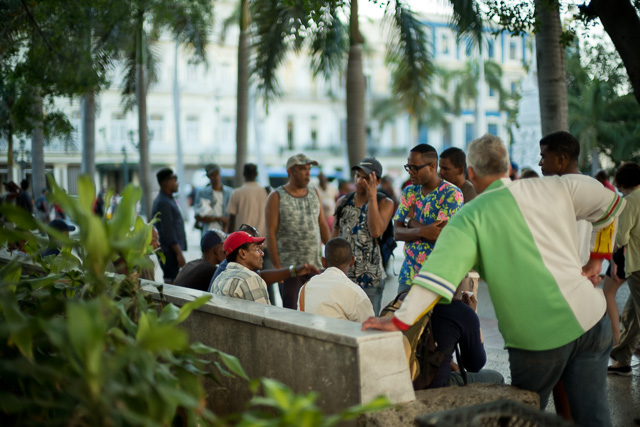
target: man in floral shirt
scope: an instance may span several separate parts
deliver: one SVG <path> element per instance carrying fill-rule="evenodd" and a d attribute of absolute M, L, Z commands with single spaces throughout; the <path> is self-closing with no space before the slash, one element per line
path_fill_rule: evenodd
<path fill-rule="evenodd" d="M 406 242 L 404 249 L 405 259 L 401 268 L 399 278 L 399 293 L 410 288 L 413 279 L 418 273 L 422 265 L 433 249 L 436 239 L 447 222 L 463 204 L 463 196 L 461 191 L 454 185 L 440 178 L 437 172 L 438 158 L 436 150 L 428 144 L 419 144 L 410 151 L 408 162 L 404 167 L 410 176 L 411 185 L 407 186 L 402 192 L 400 204 L 394 218 L 395 223 L 394 234 L 396 240 Z"/>

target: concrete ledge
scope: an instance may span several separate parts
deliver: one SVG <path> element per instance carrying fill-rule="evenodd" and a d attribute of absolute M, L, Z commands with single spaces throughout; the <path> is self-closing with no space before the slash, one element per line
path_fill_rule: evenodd
<path fill-rule="evenodd" d="M 523 390 L 507 385 L 492 385 L 475 383 L 464 387 L 447 387 L 435 389 L 417 391 L 415 401 L 400 405 L 375 413 L 364 414 L 360 418 L 357 425 L 371 427 L 396 427 L 414 425 L 415 418 L 420 415 L 429 414 L 452 409 L 472 406 L 477 404 L 493 402 L 498 400 L 505 399 L 516 401 L 522 403 L 535 409 L 539 409 L 539 397 L 537 393 Z"/>
<path fill-rule="evenodd" d="M 415 398 L 405 357 L 400 332 L 389 333 L 372 331 L 362 332 L 358 323 L 328 318 L 277 307 L 231 298 L 217 296 L 191 315 L 184 325 L 192 339 L 238 357 L 250 378 L 267 377 L 277 379 L 300 393 L 316 392 L 319 396 L 317 402 L 324 413 L 331 414 L 358 403 L 365 403 L 379 395 L 385 395 L 394 403 L 409 402 Z M 206 384 L 210 407 L 216 414 L 227 414 L 243 410 L 251 396 L 246 383 L 239 379 L 221 378 L 221 385 L 211 381 Z M 205 292 L 169 285 L 163 285 L 164 302 L 182 306 Z M 162 299 L 155 283 L 146 281 L 143 288 L 157 299 Z"/>

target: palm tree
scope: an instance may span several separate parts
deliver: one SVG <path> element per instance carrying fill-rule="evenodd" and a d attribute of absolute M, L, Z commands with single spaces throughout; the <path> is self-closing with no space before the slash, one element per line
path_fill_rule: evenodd
<path fill-rule="evenodd" d="M 347 134 L 349 164 L 356 164 L 366 154 L 365 121 L 365 80 L 362 68 L 362 48 L 364 40 L 359 30 L 358 1 L 354 0 L 347 4 L 337 0 L 286 3 L 275 0 L 253 0 L 252 16 L 256 27 L 256 59 L 254 70 L 259 88 L 267 103 L 278 93 L 276 70 L 290 49 L 299 52 L 306 41 L 312 58 L 311 65 L 316 77 L 320 72 L 328 79 L 333 72 L 339 71 L 347 51 L 346 92 Z M 421 116 L 427 109 L 428 88 L 433 69 L 424 26 L 402 0 L 389 1 L 385 8 L 385 21 L 389 30 L 387 57 L 392 73 L 392 90 L 402 107 L 412 115 Z M 461 32 L 468 32 L 480 39 L 482 24 L 475 2 L 468 0 L 452 0 L 455 24 Z M 340 22 L 340 16 L 349 16 L 348 26 Z"/>
<path fill-rule="evenodd" d="M 206 61 L 205 50 L 208 40 L 208 33 L 212 18 L 212 9 L 211 2 L 204 0 L 175 0 L 163 2 L 157 2 L 149 0 L 139 0 L 131 3 L 132 11 L 129 20 L 122 23 L 122 31 L 132 37 L 124 56 L 126 70 L 123 93 L 125 109 L 129 109 L 136 105 L 138 110 L 138 145 L 140 156 L 140 181 L 143 192 L 142 205 L 143 213 L 148 216 L 151 212 L 151 171 L 147 122 L 147 112 L 146 95 L 148 87 L 155 78 L 154 67 L 155 61 L 152 46 L 162 30 L 169 30 L 177 41 L 192 48 L 197 59 Z"/>

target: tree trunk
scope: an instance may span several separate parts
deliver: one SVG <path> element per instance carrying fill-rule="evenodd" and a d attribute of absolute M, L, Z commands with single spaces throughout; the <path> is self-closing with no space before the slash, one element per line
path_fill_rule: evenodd
<path fill-rule="evenodd" d="M 178 63 L 179 43 L 177 39 L 175 43 L 174 68 L 173 95 L 174 113 L 176 144 L 177 166 L 177 174 L 179 178 L 185 178 L 184 167 L 183 152 L 182 152 L 180 120 L 180 91 L 178 77 Z M 186 187 L 182 187 L 182 191 L 178 191 L 178 202 L 183 218 L 187 218 L 187 202 Z"/>
<path fill-rule="evenodd" d="M 39 194 L 46 186 L 44 152 L 44 137 L 42 120 L 43 116 L 43 105 L 41 96 L 39 94 L 34 97 L 34 115 L 35 119 L 34 124 L 34 128 L 32 134 L 31 159 L 33 194 Z M 66 183 L 57 183 L 63 188 L 67 187 Z"/>
<path fill-rule="evenodd" d="M 366 156 L 366 133 L 365 110 L 365 80 L 363 72 L 362 56 L 363 48 L 363 39 L 359 31 L 358 14 L 358 4 L 357 0 L 351 0 L 350 33 L 350 37 L 351 41 L 348 58 L 346 86 L 347 133 L 348 160 L 350 166 L 356 165 L 360 160 Z"/>
<path fill-rule="evenodd" d="M 249 99 L 249 34 L 248 30 L 250 19 L 249 3 L 248 0 L 241 0 L 240 23 L 240 31 L 238 45 L 237 98 L 236 155 L 234 185 L 238 188 L 243 182 L 243 168 L 246 161 L 247 154 L 248 121 Z"/>
<path fill-rule="evenodd" d="M 588 14 L 598 16 L 603 24 L 605 30 L 608 34 L 613 42 L 626 68 L 633 90 L 636 99 L 640 104 L 640 48 L 640 20 L 636 9 L 629 0 L 592 0 L 586 10 Z"/>
<path fill-rule="evenodd" d="M 82 157 L 81 172 L 88 175 L 93 182 L 95 178 L 95 93 L 93 88 L 86 91 L 82 98 L 81 105 L 81 126 L 82 144 L 83 148 L 82 153 Z"/>
<path fill-rule="evenodd" d="M 140 15 L 136 37 L 137 62 L 136 67 L 136 96 L 138 108 L 139 141 L 140 169 L 140 180 L 142 191 L 142 215 L 146 215 L 147 219 L 151 220 L 151 209 L 152 205 L 151 192 L 151 179 L 148 132 L 147 123 L 146 89 L 145 82 L 144 53 L 144 40 L 143 17 Z"/>
<path fill-rule="evenodd" d="M 569 131 L 568 116 L 568 101 L 564 51 L 560 43 L 560 37 L 562 31 L 559 12 L 558 0 L 535 0 L 535 13 L 540 24 L 539 31 L 536 35 L 536 58 L 538 66 L 538 79 L 541 119 L 542 137 L 559 130 Z"/>

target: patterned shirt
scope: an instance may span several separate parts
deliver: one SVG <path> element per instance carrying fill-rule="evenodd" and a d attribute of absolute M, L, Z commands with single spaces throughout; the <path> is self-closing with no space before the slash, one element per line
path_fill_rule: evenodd
<path fill-rule="evenodd" d="M 281 265 L 297 265 L 307 263 L 312 264 L 317 267 L 321 266 L 321 239 L 318 219 L 321 207 L 315 188 L 311 186 L 307 186 L 307 195 L 300 197 L 291 196 L 282 186 L 275 190 L 279 197 L 279 221 L 277 235 L 277 249 Z"/>
<path fill-rule="evenodd" d="M 382 259 L 380 253 L 380 247 L 370 234 L 368 226 L 368 212 L 369 202 L 365 203 L 362 207 L 356 207 L 353 196 L 342 210 L 338 224 L 339 236 L 344 238 L 350 243 L 355 259 L 355 263 L 348 271 L 348 277 L 363 288 L 368 288 L 379 287 L 386 276 L 382 264 Z"/>
<path fill-rule="evenodd" d="M 426 226 L 437 221 L 448 220 L 463 206 L 463 193 L 454 185 L 444 180 L 438 187 L 426 195 L 422 196 L 422 185 L 408 186 L 403 190 L 399 207 L 393 220 L 403 222 L 413 206 L 413 218 Z M 410 284 L 412 279 L 417 275 L 422 265 L 431 253 L 434 247 L 434 243 L 420 239 L 405 243 L 404 250 L 405 259 L 399 274 L 399 284 Z"/>
<path fill-rule="evenodd" d="M 240 264 L 233 262 L 229 262 L 225 271 L 218 276 L 211 285 L 209 292 L 214 294 L 238 298 L 265 304 L 270 304 L 266 283 L 259 275 Z"/>

